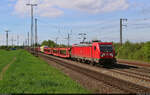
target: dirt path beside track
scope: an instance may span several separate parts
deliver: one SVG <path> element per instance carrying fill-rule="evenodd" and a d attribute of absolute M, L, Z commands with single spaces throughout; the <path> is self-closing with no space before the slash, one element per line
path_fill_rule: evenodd
<path fill-rule="evenodd" d="M 7 70 L 11 64 L 12 64 L 16 61 L 16 57 L 14 57 L 13 60 L 2 69 L 2 72 L 0 72 L 0 80 L 3 80 L 3 76 L 4 74 Z"/>

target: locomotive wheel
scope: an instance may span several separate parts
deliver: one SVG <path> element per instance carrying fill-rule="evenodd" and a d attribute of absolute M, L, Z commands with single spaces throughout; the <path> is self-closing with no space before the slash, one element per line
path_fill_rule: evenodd
<path fill-rule="evenodd" d="M 117 60 L 115 58 L 113 61 L 114 66 L 116 63 L 117 65 Z"/>
<path fill-rule="evenodd" d="M 95 66 L 95 62 L 90 62 L 90 65 Z"/>

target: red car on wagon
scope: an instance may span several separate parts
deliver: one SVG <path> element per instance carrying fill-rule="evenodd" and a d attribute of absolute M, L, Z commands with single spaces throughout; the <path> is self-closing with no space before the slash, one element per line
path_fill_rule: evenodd
<path fill-rule="evenodd" d="M 47 47 L 45 48 L 44 49 L 44 53 L 49 55 L 52 54 L 52 48 Z"/>

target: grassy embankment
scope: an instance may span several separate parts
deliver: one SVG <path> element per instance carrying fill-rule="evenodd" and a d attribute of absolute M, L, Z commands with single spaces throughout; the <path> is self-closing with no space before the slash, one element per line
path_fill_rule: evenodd
<path fill-rule="evenodd" d="M 33 56 L 27 52 L 23 50 L 12 51 L 8 51 L 0 50 L 0 69 L 1 75 L 3 70 L 8 64 L 10 64 L 12 60 L 16 57 L 16 59 L 8 68 L 3 74 L 4 74 L 2 80 L 0 80 L 0 93 L 89 93 L 89 91 L 88 91 L 83 88 L 78 84 L 65 75 L 60 71 L 53 67 L 52 67 L 45 62 Z"/>

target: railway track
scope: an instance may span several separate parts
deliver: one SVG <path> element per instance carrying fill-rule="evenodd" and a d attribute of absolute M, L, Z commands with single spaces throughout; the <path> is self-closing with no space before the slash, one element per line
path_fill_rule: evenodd
<path fill-rule="evenodd" d="M 143 70 L 146 68 L 142 69 L 144 68 L 135 67 L 129 68 L 125 69 L 127 68 L 123 69 L 125 68 L 119 69 L 118 67 L 116 68 L 110 69 L 100 68 L 103 69 L 108 70 L 114 72 L 124 75 L 131 77 L 132 77 L 146 81 L 150 82 L 150 71 L 146 69 L 147 70 Z M 114 67 L 115 67 L 115 66 L 114 65 Z"/>
<path fill-rule="evenodd" d="M 150 82 L 150 70 L 146 68 L 147 69 L 140 67 L 136 67 L 128 65 L 120 64 L 116 64 L 115 66 L 103 67 L 99 66 L 99 68 L 106 70 L 108 70 L 119 74 L 134 78 L 139 79 L 143 81 L 145 81 Z M 115 68 L 112 68 L 113 67 Z"/>
<path fill-rule="evenodd" d="M 118 59 L 117 62 L 129 65 L 133 66 L 144 67 L 150 67 L 150 64 L 143 62 L 135 62 L 126 60 Z M 146 68 L 144 69 L 150 70 L 150 69 Z"/>
<path fill-rule="evenodd" d="M 133 77 L 141 80 L 150 82 L 150 76 L 137 73 L 128 71 L 120 70 L 111 70 L 111 71 L 124 75 L 131 77 Z"/>
<path fill-rule="evenodd" d="M 70 63 L 62 60 L 56 59 L 55 58 L 48 55 L 47 55 L 40 53 L 40 56 L 47 58 L 49 60 L 59 64 L 59 65 L 63 66 L 72 70 L 83 74 L 87 76 L 102 82 L 106 84 L 121 90 L 127 93 L 141 93 L 150 92 L 150 88 L 148 88 L 144 86 L 139 85 L 131 82 L 119 79 L 112 76 L 107 75 L 103 73 L 98 72 L 85 68 L 77 66 L 78 65 L 68 64 Z"/>
<path fill-rule="evenodd" d="M 131 71 L 138 72 L 142 74 L 150 75 L 150 70 L 148 69 L 142 68 L 138 68 L 136 69 L 130 69 Z"/>
<path fill-rule="evenodd" d="M 140 67 L 136 66 L 137 67 L 133 66 L 136 68 L 131 68 L 126 70 L 130 70 L 138 72 L 150 74 L 150 69 L 144 67 Z M 125 64 L 120 64 L 123 65 Z M 130 66 L 130 65 L 129 64 L 129 66 Z"/>
<path fill-rule="evenodd" d="M 98 65 L 98 66 L 100 69 L 109 71 L 115 73 L 129 77 L 133 79 L 135 79 L 142 82 L 140 83 L 143 84 L 143 81 L 148 83 L 149 85 L 150 80 L 150 75 L 149 71 L 146 70 L 148 69 L 144 70 L 144 72 L 141 72 L 141 68 L 142 70 L 143 71 L 143 68 L 135 67 L 131 66 L 130 65 L 127 69 L 127 65 L 126 64 L 125 67 L 124 68 L 121 66 L 124 66 L 124 65 L 119 65 L 122 67 L 119 67 L 122 69 L 118 69 L 120 68 L 117 66 L 114 66 L 102 67 Z M 113 67 L 118 67 L 116 68 L 111 68 Z M 129 68 L 129 67 L 133 67 L 131 68 Z M 119 64 L 114 64 L 117 65 Z M 150 87 L 150 86 L 147 86 L 149 87 Z"/>

